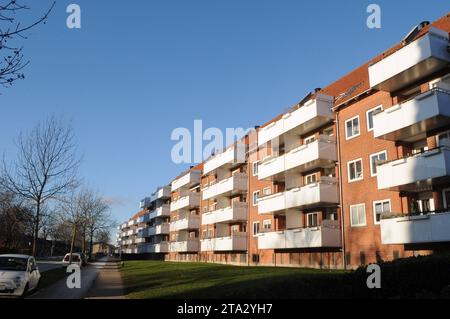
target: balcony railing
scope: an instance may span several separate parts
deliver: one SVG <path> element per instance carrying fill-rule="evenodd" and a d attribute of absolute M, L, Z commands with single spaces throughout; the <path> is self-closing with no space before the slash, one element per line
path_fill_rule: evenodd
<path fill-rule="evenodd" d="M 428 33 L 417 40 L 407 45 L 373 65 L 369 66 L 369 71 L 370 87 L 385 91 L 393 92 L 419 81 L 442 69 L 447 67 L 450 60 L 450 54 L 447 49 L 449 44 L 449 36 L 447 32 L 431 27 Z"/>
<path fill-rule="evenodd" d="M 239 193 L 247 191 L 247 186 L 248 188 L 247 181 L 248 179 L 246 173 L 235 173 L 230 177 L 211 185 L 203 190 L 203 200 L 213 199 L 220 196 L 229 196 L 235 194 L 239 194 Z"/>
<path fill-rule="evenodd" d="M 248 204 L 241 202 L 235 202 L 231 206 L 206 213 L 203 213 L 202 218 L 202 225 L 210 225 L 218 223 L 231 223 L 239 221 L 244 221 L 248 219 L 247 214 Z"/>
<path fill-rule="evenodd" d="M 258 133 L 258 145 L 260 146 L 289 132 L 299 135 L 303 135 L 315 129 L 333 121 L 334 117 L 333 113 L 330 109 L 333 107 L 334 99 L 328 95 L 318 94 L 315 100 L 310 100 L 302 106 L 285 114 L 281 119 L 270 124 L 260 129 Z"/>
<path fill-rule="evenodd" d="M 321 167 L 326 167 L 331 165 L 337 160 L 336 143 L 335 138 L 327 136 L 321 135 L 319 139 L 312 143 L 300 146 L 281 156 L 277 157 L 270 156 L 260 162 L 258 176 L 259 180 L 269 179 L 284 179 L 287 172 L 292 173 L 309 171 Z"/>
<path fill-rule="evenodd" d="M 307 209 L 311 208 L 332 206 L 339 203 L 337 179 L 323 176 L 319 182 L 286 191 L 287 192 L 278 193 L 258 199 L 258 214 L 268 214 L 289 209 Z"/>
<path fill-rule="evenodd" d="M 172 192 L 176 191 L 182 188 L 189 188 L 194 185 L 200 183 L 201 175 L 201 171 L 191 171 L 172 182 L 171 187 Z"/>
<path fill-rule="evenodd" d="M 437 88 L 421 94 L 407 101 L 389 108 L 379 113 L 374 115 L 374 137 L 388 140 L 397 141 L 414 142 L 427 137 L 427 132 L 435 130 L 450 124 L 450 92 Z"/>
<path fill-rule="evenodd" d="M 207 174 L 219 168 L 230 167 L 237 164 L 245 163 L 246 157 L 246 145 L 243 143 L 238 143 L 228 148 L 223 152 L 218 154 L 207 160 L 204 165 L 203 173 Z"/>
<path fill-rule="evenodd" d="M 162 242 L 158 243 L 150 243 L 138 246 L 138 249 L 140 253 L 168 253 L 169 251 L 169 242 Z"/>
<path fill-rule="evenodd" d="M 159 207 L 158 207 L 150 213 L 149 217 L 151 220 L 160 217 L 170 217 L 170 206 L 169 204 L 165 204 Z"/>
<path fill-rule="evenodd" d="M 170 224 L 170 231 L 176 231 L 194 229 L 198 229 L 200 226 L 200 216 L 189 216 L 186 218 L 181 219 L 174 221 L 173 220 Z"/>
<path fill-rule="evenodd" d="M 194 239 L 190 239 L 183 241 L 170 242 L 169 245 L 169 251 L 172 252 L 198 252 L 200 247 L 199 240 L 198 238 L 192 238 Z"/>
<path fill-rule="evenodd" d="M 397 217 L 389 216 L 388 217 L 384 216 L 381 221 L 381 239 L 383 244 L 420 244 L 444 242 L 450 242 L 450 213 L 449 211 L 441 213 L 425 213 L 421 215 L 416 214 L 408 216 L 401 216 Z"/>
<path fill-rule="evenodd" d="M 183 197 L 182 197 L 175 201 L 170 204 L 170 211 L 173 212 L 175 211 L 184 209 L 185 210 L 196 208 L 200 206 L 200 193 L 195 193 L 191 192 L 190 194 Z"/>
<path fill-rule="evenodd" d="M 153 202 L 160 199 L 167 199 L 171 197 L 171 191 L 169 186 L 168 186 L 157 189 L 151 196 L 151 201 Z"/>
<path fill-rule="evenodd" d="M 247 251 L 247 233 L 234 233 L 232 236 L 222 237 L 203 239 L 201 241 L 201 251 Z"/>
<path fill-rule="evenodd" d="M 377 166 L 377 174 L 378 188 L 399 191 L 419 191 L 422 189 L 428 189 L 433 185 L 439 185 L 450 181 L 450 149 L 446 147 L 441 147 L 411 156 L 387 162 L 381 163 Z"/>
<path fill-rule="evenodd" d="M 151 198 L 146 198 L 140 201 L 140 208 L 142 209 L 147 208 L 151 206 Z"/>
<path fill-rule="evenodd" d="M 273 232 L 262 233 L 258 235 L 258 249 L 284 249 L 307 248 L 337 248 L 341 246 L 341 239 L 339 225 L 338 221 L 324 220 L 322 226 L 307 228 L 303 228 Z"/>

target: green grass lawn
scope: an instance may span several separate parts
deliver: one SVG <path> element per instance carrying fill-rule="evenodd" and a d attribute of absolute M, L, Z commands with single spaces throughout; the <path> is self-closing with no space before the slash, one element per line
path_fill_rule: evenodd
<path fill-rule="evenodd" d="M 125 285 L 126 292 L 129 298 L 143 299 L 148 298 L 205 298 L 209 299 L 224 298 L 262 298 L 266 299 L 281 298 L 311 298 L 344 297 L 349 294 L 349 288 L 345 283 L 345 276 L 343 271 L 334 271 L 292 268 L 257 267 L 239 267 L 215 264 L 197 263 L 179 263 L 155 261 L 126 261 L 124 266 L 121 270 Z"/>

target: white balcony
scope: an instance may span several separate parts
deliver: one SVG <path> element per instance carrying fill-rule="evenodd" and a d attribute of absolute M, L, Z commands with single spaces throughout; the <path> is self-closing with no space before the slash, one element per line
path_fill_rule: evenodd
<path fill-rule="evenodd" d="M 178 231 L 183 230 L 198 229 L 200 226 L 200 216 L 189 216 L 189 217 L 182 219 L 177 220 L 170 223 L 170 231 Z"/>
<path fill-rule="evenodd" d="M 135 231 L 133 230 L 129 230 L 125 232 L 125 236 L 131 236 L 135 234 Z"/>
<path fill-rule="evenodd" d="M 247 215 L 248 203 L 235 202 L 232 206 L 220 209 L 203 214 L 201 219 L 202 221 L 202 225 L 210 225 L 218 223 L 231 223 L 241 221 L 245 221 L 248 219 Z"/>
<path fill-rule="evenodd" d="M 269 196 L 263 197 L 258 200 L 258 214 L 268 214 L 289 209 L 295 209 L 302 210 L 311 208 L 331 206 L 339 203 L 337 180 L 334 178 L 322 177 L 320 182 L 289 190 L 289 191 L 274 194 Z"/>
<path fill-rule="evenodd" d="M 140 244 L 145 243 L 146 239 L 145 241 L 145 238 L 136 238 L 135 241 L 136 244 Z"/>
<path fill-rule="evenodd" d="M 336 221 L 324 221 L 322 226 L 307 228 L 295 229 L 276 232 L 272 232 L 262 233 L 258 235 L 258 249 L 284 249 L 307 248 L 337 248 L 341 246 L 341 239 L 339 227 L 339 223 Z"/>
<path fill-rule="evenodd" d="M 135 219 L 133 219 L 129 221 L 127 225 L 129 227 L 130 227 L 137 224 L 137 220 Z"/>
<path fill-rule="evenodd" d="M 247 233 L 238 233 L 231 236 L 206 239 L 203 239 L 200 241 L 201 245 L 201 251 L 247 251 Z"/>
<path fill-rule="evenodd" d="M 333 166 L 335 161 L 337 161 L 336 143 L 334 138 L 326 136 L 320 136 L 319 139 L 312 143 L 300 146 L 281 156 L 277 157 L 269 156 L 259 163 L 259 167 L 258 176 L 259 180 L 270 179 L 276 180 L 285 178 L 286 173 L 299 173 L 315 169 L 321 167 Z"/>
<path fill-rule="evenodd" d="M 431 27 L 428 34 L 409 44 L 378 62 L 368 67 L 369 71 L 370 87 L 385 91 L 393 92 L 416 82 L 442 69 L 447 67 L 450 60 L 450 54 L 447 49 L 449 44 L 449 37 L 447 32 Z"/>
<path fill-rule="evenodd" d="M 224 151 L 224 152 L 217 154 L 205 162 L 203 172 L 207 174 L 219 168 L 229 168 L 236 164 L 245 163 L 246 159 L 246 145 L 243 143 L 237 143 Z"/>
<path fill-rule="evenodd" d="M 197 170 L 199 171 L 191 171 L 184 175 L 180 177 L 176 180 L 172 182 L 171 187 L 172 192 L 176 191 L 182 188 L 189 188 L 195 185 L 200 183 L 201 175 L 201 171 Z"/>
<path fill-rule="evenodd" d="M 138 251 L 141 253 L 168 253 L 169 251 L 169 243 L 167 242 L 162 242 L 154 244 L 149 243 L 144 245 L 139 245 L 138 247 Z"/>
<path fill-rule="evenodd" d="M 414 244 L 427 243 L 450 242 L 450 213 L 440 213 L 438 214 L 432 214 L 413 216 L 409 216 L 385 219 L 381 219 L 381 238 L 383 244 Z"/>
<path fill-rule="evenodd" d="M 177 200 L 172 202 L 170 205 L 170 211 L 173 212 L 175 211 L 184 209 L 185 210 L 196 208 L 200 206 L 200 193 L 190 193 L 189 195 L 182 197 Z"/>
<path fill-rule="evenodd" d="M 387 109 L 379 113 L 374 116 L 374 137 L 388 140 L 397 141 L 414 142 L 427 137 L 427 132 L 446 126 L 450 125 L 450 93 L 439 89 L 434 89 L 421 94 L 410 100 Z"/>
<path fill-rule="evenodd" d="M 146 223 L 150 221 L 150 214 L 148 213 L 146 214 L 145 214 L 141 216 L 137 219 L 137 223 L 139 224 Z"/>
<path fill-rule="evenodd" d="M 151 201 L 153 202 L 160 199 L 169 199 L 171 196 L 171 191 L 169 186 L 168 186 L 157 189 L 151 196 Z"/>
<path fill-rule="evenodd" d="M 377 174 L 378 188 L 399 191 L 419 191 L 423 189 L 430 189 L 431 186 L 444 184 L 450 182 L 450 148 L 442 147 L 408 157 L 383 163 L 377 166 Z"/>
<path fill-rule="evenodd" d="M 203 200 L 206 200 L 216 198 L 220 196 L 229 196 L 241 193 L 247 191 L 248 183 L 248 179 L 246 174 L 242 173 L 234 173 L 233 176 L 215 183 L 215 184 L 211 185 L 208 187 L 203 189 Z"/>
<path fill-rule="evenodd" d="M 148 228 L 148 235 L 151 236 L 165 234 L 169 234 L 170 230 L 170 225 L 169 223 L 165 223 L 163 224 L 157 225 Z"/>
<path fill-rule="evenodd" d="M 169 245 L 169 251 L 172 252 L 198 252 L 199 250 L 199 242 L 198 238 L 194 239 L 190 239 L 186 241 L 170 242 Z"/>
<path fill-rule="evenodd" d="M 303 135 L 334 120 L 334 115 L 331 109 L 333 107 L 334 101 L 333 97 L 322 94 L 318 94 L 316 99 L 308 101 L 302 106 L 297 109 L 285 114 L 282 118 L 260 129 L 258 133 L 258 145 L 260 146 L 289 132 L 299 135 Z"/>
<path fill-rule="evenodd" d="M 120 225 L 120 229 L 123 229 L 128 227 L 128 222 L 126 222 Z"/>
<path fill-rule="evenodd" d="M 152 211 L 149 216 L 150 220 L 160 217 L 170 217 L 170 206 L 169 204 L 165 204 L 161 206 Z"/>
<path fill-rule="evenodd" d="M 144 198 L 144 199 L 140 201 L 140 208 L 143 209 L 147 208 L 151 206 L 151 198 Z"/>

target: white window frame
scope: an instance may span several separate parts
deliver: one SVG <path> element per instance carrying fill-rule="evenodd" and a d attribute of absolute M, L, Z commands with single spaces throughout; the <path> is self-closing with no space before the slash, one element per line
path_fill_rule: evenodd
<path fill-rule="evenodd" d="M 253 237 L 257 237 L 260 233 L 260 222 L 258 221 L 256 221 L 252 223 L 252 233 Z M 255 235 L 255 227 L 256 223 L 258 226 L 258 231 Z"/>
<path fill-rule="evenodd" d="M 446 197 L 445 196 L 445 192 L 449 192 L 450 190 L 450 188 L 446 188 L 442 190 L 442 194 L 443 202 L 444 209 L 446 209 L 450 208 L 450 203 L 447 203 Z"/>
<path fill-rule="evenodd" d="M 366 119 L 367 131 L 369 132 L 373 131 L 374 128 L 372 127 L 371 129 L 369 126 L 369 113 L 373 112 L 372 113 L 376 110 L 381 108 L 381 111 L 385 110 L 384 109 L 383 105 L 379 105 L 371 109 L 366 112 Z M 372 122 L 373 120 L 373 114 L 372 116 Z"/>
<path fill-rule="evenodd" d="M 436 144 L 438 148 L 440 145 L 439 136 L 440 136 L 445 134 L 449 136 L 449 140 L 450 138 L 450 130 L 445 131 L 441 132 L 436 135 Z"/>
<path fill-rule="evenodd" d="M 272 229 L 272 221 L 271 219 L 267 219 L 263 221 L 263 228 L 264 230 L 268 230 Z M 266 225 L 269 225 L 268 229 L 267 227 L 266 229 Z"/>
<path fill-rule="evenodd" d="M 259 191 L 254 191 L 252 195 L 252 206 L 255 207 L 258 205 L 258 200 L 260 197 L 260 191 L 258 190 Z M 258 194 L 258 198 L 257 199 L 255 204 L 255 194 Z"/>
<path fill-rule="evenodd" d="M 304 143 L 302 144 L 307 145 L 314 143 L 317 139 L 316 140 L 316 135 L 311 135 L 304 139 Z"/>
<path fill-rule="evenodd" d="M 313 173 L 311 174 L 305 175 L 304 177 L 304 181 L 305 185 L 311 185 L 317 183 L 318 180 L 317 173 Z M 314 178 L 314 182 L 309 183 L 308 180 L 310 178 Z"/>
<path fill-rule="evenodd" d="M 378 156 L 382 154 L 385 154 L 386 160 L 388 160 L 387 153 L 387 151 L 385 150 L 382 151 L 377 153 L 374 153 L 369 155 L 369 159 L 370 171 L 371 177 L 376 177 L 377 175 L 377 173 L 373 173 L 373 169 L 372 158 L 374 156 Z"/>
<path fill-rule="evenodd" d="M 259 175 L 259 161 L 256 161 L 252 163 L 252 176 L 254 176 L 255 177 Z M 256 174 L 255 171 L 255 167 L 257 168 L 256 170 Z"/>
<path fill-rule="evenodd" d="M 367 218 L 366 205 L 363 203 L 360 204 L 350 205 L 350 221 L 351 227 L 366 227 L 367 225 Z M 364 207 L 364 217 L 365 221 L 364 224 L 358 224 L 354 225 L 353 223 L 352 212 L 352 208 L 356 208 L 359 207 Z"/>
<path fill-rule="evenodd" d="M 318 227 L 319 225 L 319 212 L 310 212 L 312 213 L 307 213 L 306 216 L 306 224 L 308 228 L 314 227 Z M 309 216 L 313 216 L 316 215 L 317 221 L 317 225 L 313 226 L 312 227 L 309 223 Z"/>
<path fill-rule="evenodd" d="M 357 115 L 345 121 L 345 132 L 346 140 L 349 140 L 357 137 L 361 135 L 361 124 L 359 115 Z M 358 119 L 358 123 L 359 129 L 358 134 L 353 135 L 349 137 L 348 134 L 347 127 L 347 123 L 350 122 L 354 122 L 352 121 L 356 119 Z"/>
<path fill-rule="evenodd" d="M 380 222 L 377 222 L 376 217 L 376 210 L 375 208 L 376 204 L 380 204 L 381 203 L 383 207 L 383 205 L 384 203 L 389 202 L 390 212 L 392 212 L 392 208 L 391 201 L 390 199 L 383 199 L 385 200 L 381 200 L 373 201 L 373 215 L 374 225 L 380 225 L 381 223 L 381 219 L 380 217 Z"/>
<path fill-rule="evenodd" d="M 263 195 L 266 196 L 270 196 L 272 194 L 272 190 L 271 187 L 267 187 L 263 189 Z M 267 193 L 265 192 L 268 191 Z"/>
<path fill-rule="evenodd" d="M 362 158 L 360 158 L 350 161 L 347 162 L 347 166 L 348 180 L 349 183 L 360 181 L 364 179 L 364 167 Z M 361 163 L 361 177 L 357 178 L 352 180 L 350 176 L 350 165 L 359 161 L 360 161 Z"/>

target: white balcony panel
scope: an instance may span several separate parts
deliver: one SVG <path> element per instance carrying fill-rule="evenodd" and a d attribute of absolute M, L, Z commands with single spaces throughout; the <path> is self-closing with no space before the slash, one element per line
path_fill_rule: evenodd
<path fill-rule="evenodd" d="M 169 251 L 172 252 L 198 252 L 200 247 L 199 240 L 197 239 L 190 239 L 192 240 L 175 242 L 170 242 L 169 247 Z"/>
<path fill-rule="evenodd" d="M 241 234 L 236 234 L 232 236 L 207 239 L 201 239 L 201 251 L 247 251 L 247 236 L 245 232 Z"/>
<path fill-rule="evenodd" d="M 270 178 L 275 179 L 285 179 L 285 172 L 302 172 L 321 167 L 326 167 L 334 164 L 337 159 L 336 144 L 334 139 L 326 136 L 322 136 L 317 140 L 310 144 L 300 146 L 281 156 L 277 157 L 269 157 L 261 162 L 259 166 L 258 179 L 262 180 Z"/>
<path fill-rule="evenodd" d="M 387 109 L 380 113 L 374 115 L 374 137 L 389 140 L 411 142 L 426 138 L 426 133 L 450 124 L 450 93 L 439 89 L 435 89 L 419 95 L 415 98 Z"/>
<path fill-rule="evenodd" d="M 268 214 L 289 209 L 306 209 L 316 207 L 322 207 L 339 203 L 337 179 L 332 178 L 325 178 L 323 176 L 321 182 L 293 189 L 285 192 L 263 197 L 258 200 L 258 214 Z"/>
<path fill-rule="evenodd" d="M 334 120 L 334 116 L 331 110 L 334 100 L 332 97 L 318 93 L 316 99 L 309 101 L 302 106 L 285 114 L 282 118 L 260 129 L 258 133 L 258 145 L 260 146 L 276 138 L 278 138 L 282 135 L 291 132 L 300 135 L 302 135 Z"/>
<path fill-rule="evenodd" d="M 416 82 L 446 67 L 450 61 L 450 54 L 447 49 L 449 44 L 449 37 L 447 32 L 431 27 L 428 34 L 409 44 L 378 62 L 369 67 L 369 72 L 370 86 L 380 90 L 392 92 L 400 89 Z"/>
<path fill-rule="evenodd" d="M 189 188 L 194 185 L 200 183 L 201 175 L 201 171 L 191 171 L 172 182 L 171 187 L 172 192 L 176 191 L 182 188 Z"/>
<path fill-rule="evenodd" d="M 247 175 L 243 173 L 236 173 L 230 177 L 226 179 L 220 181 L 204 189 L 203 190 L 203 200 L 212 199 L 221 196 L 228 196 L 239 193 L 247 191 L 248 184 L 247 183 Z"/>
<path fill-rule="evenodd" d="M 151 199 L 150 198 L 146 198 L 140 201 L 140 208 L 142 209 L 150 207 L 151 203 Z"/>
<path fill-rule="evenodd" d="M 160 243 L 152 244 L 150 243 L 142 245 L 139 245 L 138 248 L 139 253 L 168 253 L 169 251 L 169 243 L 167 242 L 162 242 Z"/>
<path fill-rule="evenodd" d="M 151 196 L 151 201 L 153 202 L 160 199 L 167 199 L 171 197 L 171 190 L 169 186 L 168 186 L 157 189 Z"/>
<path fill-rule="evenodd" d="M 170 205 L 170 211 L 173 212 L 178 210 L 195 208 L 200 206 L 200 193 L 191 193 L 188 195 L 180 198 L 176 201 L 172 202 Z"/>
<path fill-rule="evenodd" d="M 210 225 L 218 223 L 230 223 L 240 221 L 246 221 L 248 217 L 247 212 L 247 203 L 233 203 L 234 206 L 216 210 L 211 212 L 205 213 L 202 216 L 202 225 Z"/>
<path fill-rule="evenodd" d="M 181 219 L 174 221 L 170 223 L 170 231 L 176 231 L 194 229 L 198 229 L 200 226 L 200 216 L 190 216 L 187 218 Z"/>
<path fill-rule="evenodd" d="M 168 204 L 166 204 L 159 207 L 158 207 L 149 214 L 150 221 L 151 220 L 160 217 L 170 217 L 170 205 Z"/>
<path fill-rule="evenodd" d="M 310 228 L 296 229 L 277 232 L 261 233 L 263 234 L 258 235 L 258 249 L 283 249 L 306 248 L 337 248 L 341 246 L 341 239 L 338 221 L 323 221 L 328 225 Z"/>
<path fill-rule="evenodd" d="M 424 188 L 428 190 L 431 185 L 437 185 L 445 183 L 449 181 L 450 171 L 450 149 L 442 147 L 409 157 L 404 158 L 388 162 L 377 166 L 377 180 L 379 189 L 387 189 L 399 191 L 419 191 Z"/>
<path fill-rule="evenodd" d="M 239 143 L 231 147 L 230 147 L 223 152 L 216 155 L 206 161 L 204 165 L 203 174 L 207 174 L 219 168 L 225 167 L 229 167 L 235 164 L 245 163 L 246 157 L 246 147 L 244 143 Z"/>
<path fill-rule="evenodd" d="M 446 242 L 450 241 L 450 213 L 441 213 L 439 214 L 433 214 L 414 216 L 402 217 L 386 219 L 381 219 L 381 236 L 383 244 L 416 244 L 425 243 Z"/>

